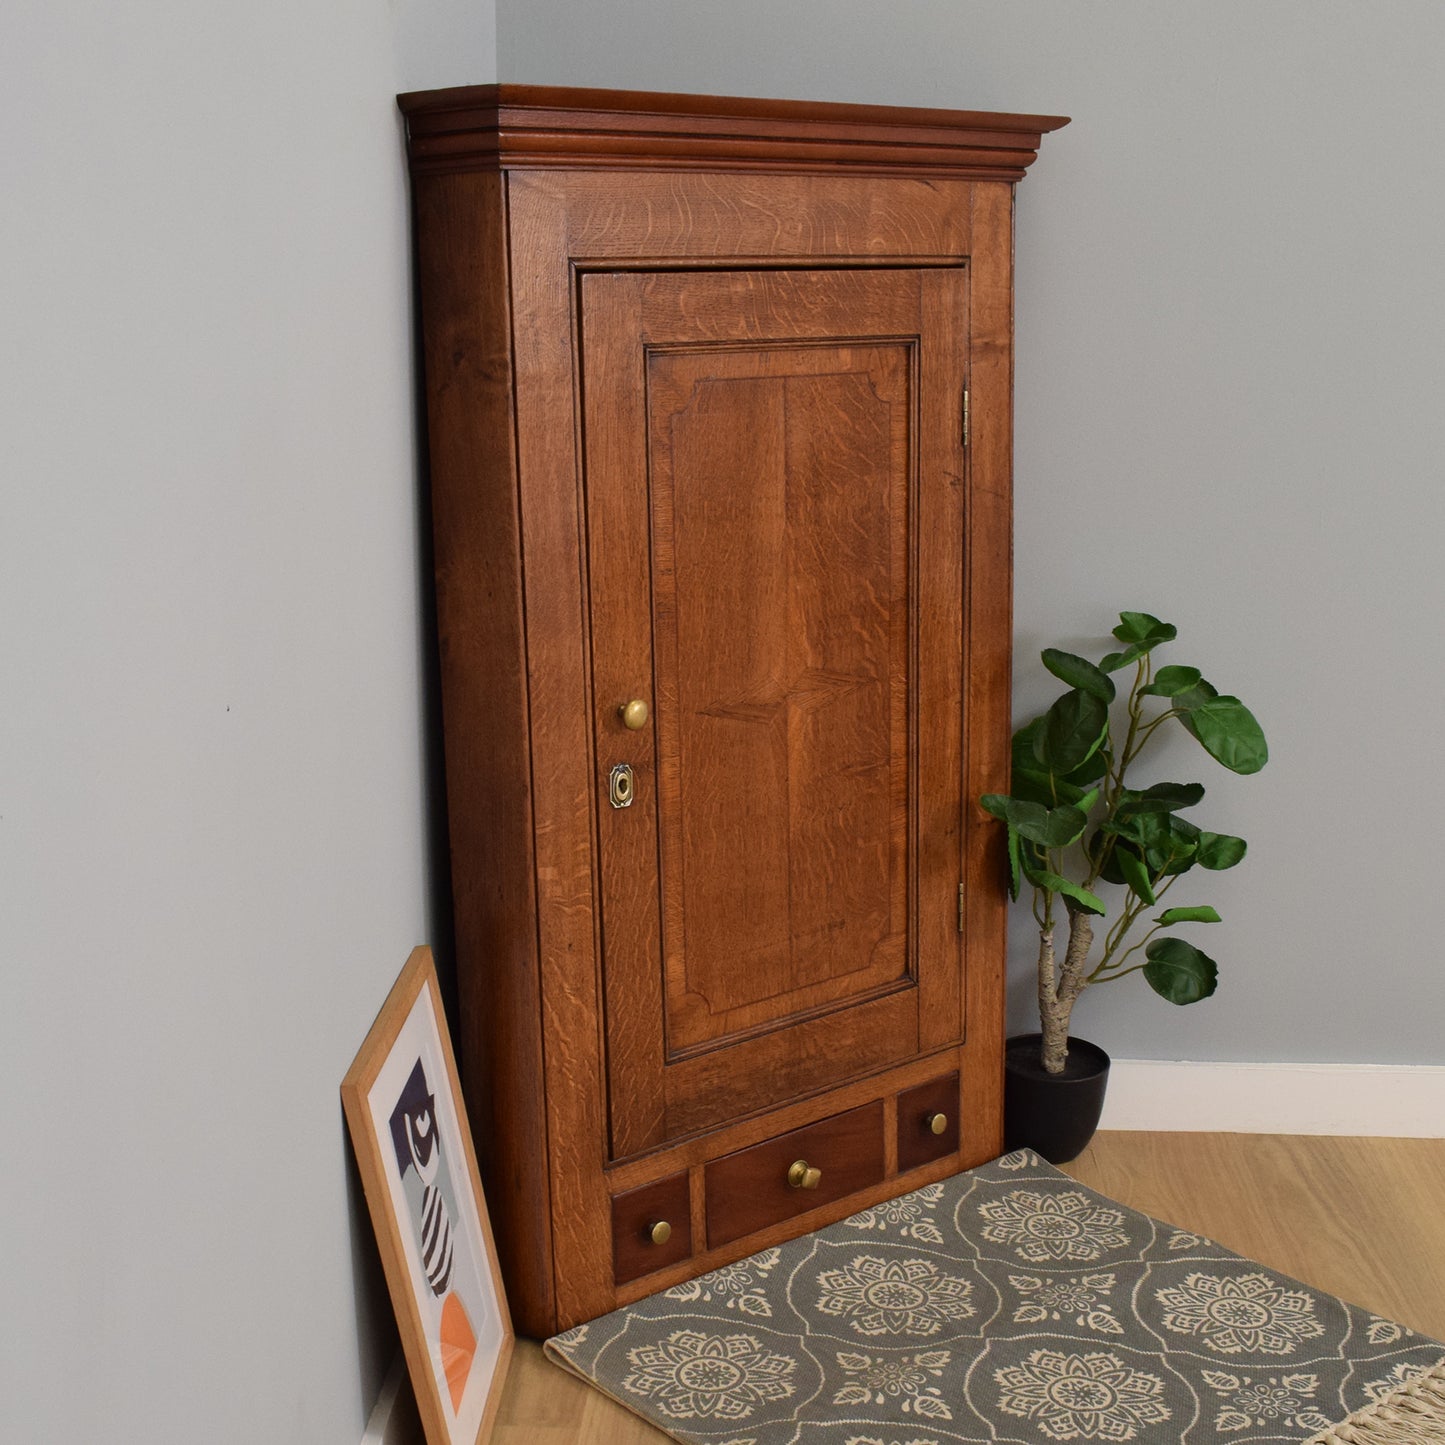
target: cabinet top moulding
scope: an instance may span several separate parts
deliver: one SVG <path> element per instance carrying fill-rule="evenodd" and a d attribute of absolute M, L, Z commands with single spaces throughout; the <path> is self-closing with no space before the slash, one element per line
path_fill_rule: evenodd
<path fill-rule="evenodd" d="M 548 167 L 737 171 L 838 172 L 841 168 L 876 175 L 921 175 L 966 179 L 1019 180 L 1035 158 L 1042 135 L 1068 124 L 1067 117 L 509 84 L 492 84 L 405 94 L 398 101 L 407 119 L 410 160 L 415 171 L 458 171 Z"/>

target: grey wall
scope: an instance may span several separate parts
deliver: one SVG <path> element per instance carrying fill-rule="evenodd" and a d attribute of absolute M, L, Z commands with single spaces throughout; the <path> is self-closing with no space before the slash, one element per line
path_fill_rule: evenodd
<path fill-rule="evenodd" d="M 1445 582 L 1438 556 L 1445 520 L 1445 331 L 1438 100 L 1445 59 L 1445 9 L 1423 0 L 1369 6 L 1326 0 L 1211 0 L 1201 3 L 962 0 L 743 0 L 707 5 L 669 0 L 499 0 L 498 41 L 501 79 L 1072 114 L 1019 189 L 1016 570 L 1017 714 L 1024 716 L 1051 696 L 1036 654 L 1043 644 L 1096 648 L 1121 608 L 1153 611 L 1179 625 L 1182 638 L 1163 659 L 1191 663 L 1252 705 L 1269 732 L 1274 760 L 1256 779 L 1233 779 L 1185 741 L 1158 757 L 1158 774 L 1209 786 L 1200 821 L 1251 840 L 1251 857 L 1235 873 L 1188 881 L 1171 897 L 1216 903 L 1227 922 L 1193 933 L 1223 967 L 1220 994 L 1190 1010 L 1163 1004 L 1136 977 L 1084 996 L 1075 1025 L 1121 1057 L 1445 1062 L 1445 973 L 1433 959 L 1438 867 L 1429 821 L 1443 812 L 1445 781 L 1433 761 L 1445 649 Z M 1015 1027 L 1029 1022 L 1029 918 L 1014 919 Z"/>
<path fill-rule="evenodd" d="M 0 1093 L 5 1113 L 0 1212 L 0 1439 L 46 1445 L 141 1440 L 355 1445 L 396 1342 L 337 1102 L 339 1081 L 411 946 L 431 937 L 408 228 L 396 90 L 493 76 L 496 37 L 490 5 L 352 0 L 120 6 L 84 0 L 9 0 L 1 13 L 0 160 Z"/>

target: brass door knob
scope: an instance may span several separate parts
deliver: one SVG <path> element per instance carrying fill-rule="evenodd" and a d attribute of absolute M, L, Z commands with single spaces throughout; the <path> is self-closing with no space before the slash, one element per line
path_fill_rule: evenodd
<path fill-rule="evenodd" d="M 941 1112 L 934 1112 L 926 1117 L 924 1122 L 929 1131 L 935 1136 L 942 1135 L 948 1127 L 948 1120 L 947 1115 Z"/>
<path fill-rule="evenodd" d="M 667 1243 L 672 1236 L 672 1227 L 668 1221 L 662 1220 L 653 1224 L 648 1232 L 652 1243 L 659 1246 Z"/>
<path fill-rule="evenodd" d="M 821 1169 L 808 1165 L 806 1160 L 799 1159 L 790 1166 L 787 1175 L 787 1181 L 790 1188 L 811 1190 L 818 1188 L 821 1180 Z"/>
<path fill-rule="evenodd" d="M 646 725 L 649 715 L 649 709 L 647 703 L 641 699 L 633 699 L 619 706 L 618 712 L 624 726 L 630 730 L 640 730 Z"/>

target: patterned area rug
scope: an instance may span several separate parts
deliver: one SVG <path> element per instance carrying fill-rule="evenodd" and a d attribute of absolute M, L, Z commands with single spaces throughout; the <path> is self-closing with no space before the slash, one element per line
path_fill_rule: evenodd
<path fill-rule="evenodd" d="M 1038 1445 L 1068 1440 L 1193 1445 L 1313 1442 L 1317 1445 L 1434 1445 L 1445 1440 L 1445 1346 L 1089 1191 L 1026 1150 L 889 1202 L 562 1334 L 547 1343 L 549 1356 L 680 1441 L 732 1445 Z"/>

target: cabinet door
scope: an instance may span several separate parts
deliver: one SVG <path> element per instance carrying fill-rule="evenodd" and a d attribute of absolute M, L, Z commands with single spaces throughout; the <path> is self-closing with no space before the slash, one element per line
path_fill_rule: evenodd
<path fill-rule="evenodd" d="M 966 268 L 591 272 L 580 279 L 580 326 L 602 946 L 611 1151 L 615 1159 L 958 1041 L 963 1031 L 959 919 L 966 475 L 962 407 L 968 335 Z M 632 803 L 613 807 L 608 777 L 621 764 L 632 771 Z M 618 709 L 635 699 L 649 708 L 642 728 L 625 727 Z"/>

